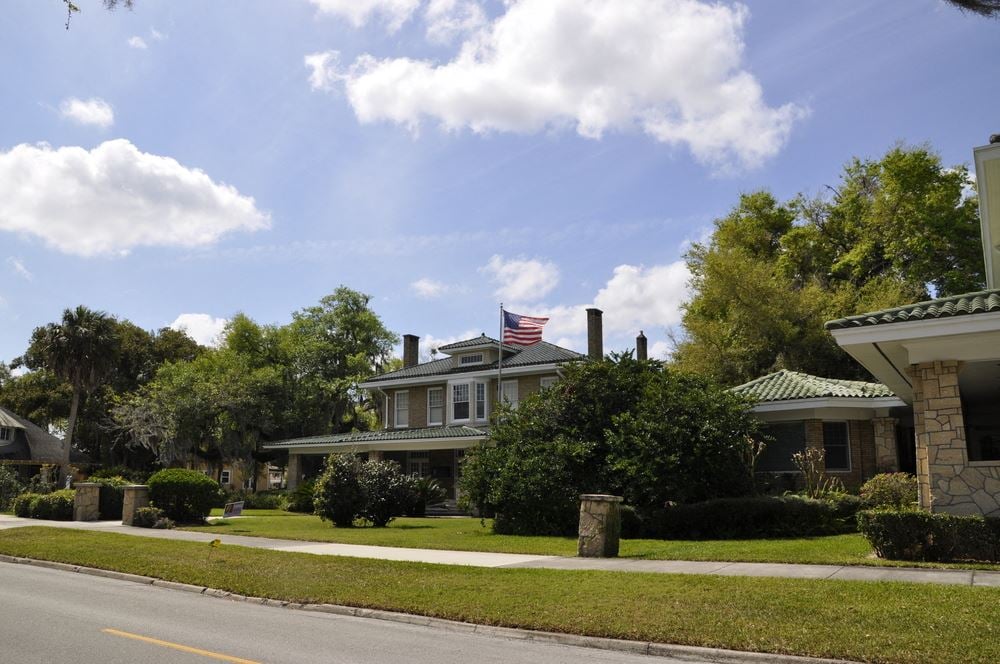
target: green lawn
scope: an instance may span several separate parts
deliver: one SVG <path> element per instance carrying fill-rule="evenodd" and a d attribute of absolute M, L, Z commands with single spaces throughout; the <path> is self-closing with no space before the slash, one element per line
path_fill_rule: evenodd
<path fill-rule="evenodd" d="M 204 544 L 83 531 L 33 527 L 0 531 L 0 553 L 65 562 L 214 587 L 241 594 L 302 602 L 321 602 L 401 611 L 479 623 L 611 637 L 890 663 L 990 663 L 1000 661 L 1000 626 L 996 620 L 1000 589 L 933 585 L 524 569 L 489 569 L 309 555 L 230 546 L 213 549 Z"/>
<path fill-rule="evenodd" d="M 247 510 L 245 518 L 213 522 L 209 525 L 185 528 L 198 531 L 298 540 L 416 548 L 571 556 L 576 555 L 576 538 L 495 535 L 476 518 L 399 518 L 385 528 L 337 528 L 315 516 L 272 510 Z M 948 567 L 973 567 L 981 569 L 1000 569 L 1000 565 L 979 564 L 967 565 L 885 561 L 873 557 L 872 550 L 862 536 L 855 534 L 822 537 L 782 539 L 695 541 L 667 540 L 622 540 L 620 556 L 650 559 L 867 565 Z"/>

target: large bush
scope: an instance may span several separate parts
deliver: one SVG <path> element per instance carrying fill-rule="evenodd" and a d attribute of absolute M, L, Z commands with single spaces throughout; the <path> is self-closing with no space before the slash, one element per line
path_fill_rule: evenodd
<path fill-rule="evenodd" d="M 299 513 L 314 513 L 315 509 L 314 502 L 315 480 L 309 480 L 301 483 L 293 490 L 288 495 L 288 500 L 285 508 L 287 511 Z"/>
<path fill-rule="evenodd" d="M 477 508 L 481 514 L 495 514 L 494 530 L 504 533 L 533 534 L 574 534 L 577 527 L 580 493 L 610 493 L 621 495 L 641 514 L 661 509 L 669 502 L 685 503 L 750 494 L 753 488 L 751 443 L 759 428 L 745 400 L 708 381 L 663 367 L 659 362 L 635 360 L 626 355 L 599 362 L 581 362 L 565 367 L 563 379 L 550 389 L 522 400 L 515 411 L 498 408 L 490 436 L 492 445 L 474 449 L 467 455 L 460 482 L 465 506 Z"/>
<path fill-rule="evenodd" d="M 934 514 L 920 510 L 881 509 L 864 511 L 858 513 L 858 528 L 872 546 L 879 557 L 896 560 L 929 561 L 974 560 L 1000 562 L 1000 519 L 975 516 L 958 516 L 946 514 Z"/>
<path fill-rule="evenodd" d="M 421 517 L 425 516 L 427 508 L 441 503 L 447 495 L 446 491 L 437 480 L 429 477 L 421 477 L 412 479 L 410 500 L 406 512 L 407 516 Z"/>
<path fill-rule="evenodd" d="M 13 502 L 13 510 L 16 516 L 36 519 L 69 521 L 73 519 L 73 513 L 75 490 L 59 490 L 47 494 L 25 493 L 16 497 Z"/>
<path fill-rule="evenodd" d="M 167 517 L 181 523 L 201 522 L 207 517 L 220 494 L 220 488 L 217 482 L 197 471 L 184 469 L 164 469 L 151 476 L 148 482 L 151 503 L 164 511 Z"/>
<path fill-rule="evenodd" d="M 886 508 L 901 509 L 914 507 L 917 501 L 917 482 L 916 477 L 907 473 L 901 472 L 897 473 L 885 473 L 876 475 L 864 483 L 860 491 L 861 496 L 869 508 Z"/>
<path fill-rule="evenodd" d="M 362 480 L 362 463 L 354 454 L 332 454 L 327 458 L 324 469 L 315 482 L 314 497 L 315 513 L 339 527 L 349 527 L 362 515 L 366 502 L 365 489 Z"/>
<path fill-rule="evenodd" d="M 273 490 L 256 492 L 249 489 L 238 489 L 226 493 L 223 499 L 223 504 L 242 501 L 244 504 L 244 509 L 256 509 L 273 510 L 284 509 L 287 501 L 287 497 L 285 491 Z M 312 512 L 311 507 L 308 511 Z"/>
<path fill-rule="evenodd" d="M 364 491 L 365 501 L 360 516 L 376 527 L 384 527 L 397 516 L 405 512 L 413 500 L 413 478 L 403 474 L 398 463 L 394 461 L 384 461 L 368 460 L 361 465 L 361 483 Z"/>
<path fill-rule="evenodd" d="M 14 500 L 24 489 L 17 476 L 12 470 L 5 465 L 0 464 L 0 511 L 5 511 L 10 509 Z"/>
<path fill-rule="evenodd" d="M 780 497 L 768 496 L 717 499 L 693 504 L 679 504 L 651 513 L 643 523 L 643 532 L 648 537 L 671 539 L 748 539 L 764 537 L 797 537 L 836 534 L 853 530 L 853 523 L 843 516 L 838 504 L 831 501 L 789 495 Z"/>

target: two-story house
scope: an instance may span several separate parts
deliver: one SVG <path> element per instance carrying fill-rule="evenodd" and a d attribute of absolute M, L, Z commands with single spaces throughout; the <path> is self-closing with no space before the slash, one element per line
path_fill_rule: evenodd
<path fill-rule="evenodd" d="M 491 412 L 500 398 L 514 406 L 529 395 L 549 387 L 559 379 L 561 365 L 588 357 L 574 351 L 543 341 L 530 345 L 504 344 L 484 335 L 438 347 L 430 361 L 420 363 L 419 337 L 403 335 L 403 369 L 372 377 L 360 385 L 380 401 L 381 429 L 374 431 L 325 435 L 266 443 L 263 449 L 283 449 L 288 451 L 287 486 L 294 489 L 303 479 L 318 475 L 326 456 L 332 452 L 366 453 L 370 457 L 397 461 L 406 473 L 436 478 L 447 491 L 449 499 L 455 500 L 461 458 L 466 450 L 486 440 Z M 588 356 L 603 357 L 602 311 L 588 308 Z"/>

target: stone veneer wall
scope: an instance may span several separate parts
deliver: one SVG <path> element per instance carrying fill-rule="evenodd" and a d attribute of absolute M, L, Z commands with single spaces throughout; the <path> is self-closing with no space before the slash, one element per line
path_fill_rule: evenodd
<path fill-rule="evenodd" d="M 896 438 L 896 427 L 898 419 L 890 417 L 879 417 L 872 420 L 874 432 L 874 448 L 876 469 L 878 473 L 899 472 L 899 462 Z"/>
<path fill-rule="evenodd" d="M 924 363 L 912 365 L 909 372 L 913 380 L 917 471 L 920 506 L 926 509 L 955 514 L 969 514 L 1000 515 L 1000 465 L 969 465 L 958 378 L 961 362 L 951 360 Z"/>

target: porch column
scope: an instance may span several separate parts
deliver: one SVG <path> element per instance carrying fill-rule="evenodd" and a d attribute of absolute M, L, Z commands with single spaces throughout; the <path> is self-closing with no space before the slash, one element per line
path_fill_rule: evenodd
<path fill-rule="evenodd" d="M 286 485 L 287 490 L 294 490 L 298 486 L 301 475 L 301 454 L 289 453 L 288 462 L 286 470 Z"/>
<path fill-rule="evenodd" d="M 370 450 L 368 453 L 368 460 L 379 461 L 383 460 L 383 452 L 376 450 Z"/>
<path fill-rule="evenodd" d="M 896 432 L 897 418 L 887 417 L 877 417 L 872 420 L 876 460 L 876 473 L 890 473 L 899 471 L 899 462 Z"/>

